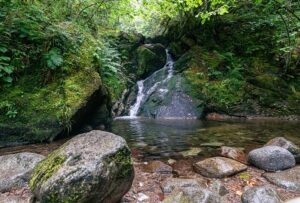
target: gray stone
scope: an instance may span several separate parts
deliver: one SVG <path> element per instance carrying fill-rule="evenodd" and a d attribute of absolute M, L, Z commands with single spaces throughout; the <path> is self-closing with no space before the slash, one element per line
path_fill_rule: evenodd
<path fill-rule="evenodd" d="M 33 195 L 22 195 L 24 196 L 18 195 L 14 195 L 0 194 L 0 203 L 32 203 L 34 202 L 34 198 Z"/>
<path fill-rule="evenodd" d="M 18 188 L 25 187 L 28 183 L 33 169 L 39 162 L 45 158 L 44 156 L 37 154 L 32 153 L 28 153 L 24 152 L 26 153 L 21 153 L 2 156 L 0 156 L 0 192 L 4 192 L 8 191 L 13 188 Z"/>
<path fill-rule="evenodd" d="M 300 148 L 290 141 L 283 137 L 277 137 L 273 139 L 268 142 L 265 146 L 276 146 L 281 147 L 287 150 L 293 154 L 296 155 L 300 153 Z"/>
<path fill-rule="evenodd" d="M 152 173 L 170 174 L 171 174 L 173 170 L 172 167 L 166 164 L 161 161 L 156 161 L 158 160 L 154 161 L 153 161 L 149 163 L 149 164 L 145 166 L 145 171 Z"/>
<path fill-rule="evenodd" d="M 251 151 L 248 156 L 248 162 L 253 165 L 257 167 L 266 171 L 275 171 L 284 170 L 292 167 L 295 166 L 295 159 L 293 155 L 287 150 L 283 148 L 276 146 L 267 146 Z"/>
<path fill-rule="evenodd" d="M 93 202 L 114 203 L 119 201 L 122 197 L 131 187 L 134 176 L 134 172 L 130 152 L 124 139 L 111 133 L 100 131 L 91 131 L 91 132 L 79 135 L 75 137 L 53 152 L 43 161 L 36 167 L 30 182 L 30 188 L 41 203 L 46 202 L 74 202 L 78 203 L 87 202 Z"/>
<path fill-rule="evenodd" d="M 209 190 L 208 181 L 207 183 L 205 179 L 196 178 L 198 179 L 182 179 L 170 178 L 172 179 L 167 179 L 162 185 L 162 189 L 164 193 L 170 195 L 162 202 L 167 203 L 218 203 L 221 201 L 221 197 L 216 192 Z"/>
<path fill-rule="evenodd" d="M 221 151 L 220 155 L 225 157 L 230 158 L 237 161 L 244 163 L 246 162 L 246 156 L 244 152 L 244 149 L 243 148 L 239 148 L 229 147 L 223 146 L 222 148 L 221 146 Z"/>
<path fill-rule="evenodd" d="M 270 182 L 278 186 L 291 191 L 300 191 L 300 166 L 297 166 L 291 169 L 279 172 L 273 173 L 266 173 L 262 175 Z"/>
<path fill-rule="evenodd" d="M 241 163 L 234 160 L 222 157 L 212 157 L 214 158 L 209 158 L 194 164 L 195 171 L 200 174 L 207 177 L 212 178 L 221 178 L 233 175 L 243 171 L 247 170 L 247 166 Z"/>
<path fill-rule="evenodd" d="M 297 198 L 293 199 L 291 199 L 284 202 L 286 203 L 299 203 L 300 201 L 300 197 Z"/>
<path fill-rule="evenodd" d="M 269 187 L 255 187 L 247 190 L 243 193 L 242 198 L 242 202 L 245 203 L 282 203 L 282 201 L 279 196 L 275 190 Z"/>

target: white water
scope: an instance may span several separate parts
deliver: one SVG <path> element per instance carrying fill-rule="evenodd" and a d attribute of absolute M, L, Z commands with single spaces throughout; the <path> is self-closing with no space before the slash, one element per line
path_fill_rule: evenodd
<path fill-rule="evenodd" d="M 166 50 L 167 60 L 166 65 L 161 69 L 155 72 L 150 76 L 144 80 L 139 81 L 137 82 L 138 88 L 138 93 L 136 101 L 136 103 L 130 107 L 129 116 L 129 118 L 133 118 L 137 116 L 142 105 L 147 99 L 157 88 L 160 84 L 167 82 L 172 78 L 174 70 L 173 69 L 174 62 L 168 50 Z M 150 88 L 148 90 L 144 88 L 144 83 L 146 82 L 155 76 L 163 70 L 166 70 L 168 74 L 167 74 L 165 78 L 164 78 L 159 81 L 155 82 L 155 84 Z M 167 92 L 169 91 L 166 89 L 161 89 L 158 91 Z"/>

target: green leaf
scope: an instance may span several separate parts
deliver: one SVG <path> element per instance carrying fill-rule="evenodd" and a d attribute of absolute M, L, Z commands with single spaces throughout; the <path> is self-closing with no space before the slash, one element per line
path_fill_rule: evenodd
<path fill-rule="evenodd" d="M 13 78 L 9 76 L 7 77 L 3 77 L 2 80 L 8 83 L 11 83 L 13 80 Z"/>

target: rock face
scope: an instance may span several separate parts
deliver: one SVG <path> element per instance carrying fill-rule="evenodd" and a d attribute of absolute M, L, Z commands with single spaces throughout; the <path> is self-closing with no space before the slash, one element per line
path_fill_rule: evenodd
<path fill-rule="evenodd" d="M 10 155 L 0 156 L 0 192 L 4 192 L 8 191 L 12 188 L 18 188 L 25 187 L 28 183 L 30 179 L 30 176 L 34 167 L 42 160 L 46 157 L 43 156 L 38 154 L 30 153 L 17 153 L 19 154 L 14 154 Z"/>
<path fill-rule="evenodd" d="M 265 146 L 276 146 L 281 147 L 287 150 L 293 154 L 296 155 L 300 153 L 300 148 L 290 141 L 286 139 L 283 137 L 277 137 L 273 139 L 268 142 Z"/>
<path fill-rule="evenodd" d="M 130 152 L 124 139 L 113 134 L 101 131 L 91 131 L 89 133 L 78 135 L 66 143 L 57 150 L 52 153 L 36 167 L 30 182 L 30 187 L 40 202 L 75 202 L 79 203 L 84 202 L 107 202 L 111 203 L 118 202 L 125 193 L 130 189 L 134 176 L 134 172 Z"/>
<path fill-rule="evenodd" d="M 221 146 L 221 151 L 220 155 L 225 157 L 230 158 L 237 161 L 244 163 L 246 162 L 246 156 L 243 149 L 241 148 L 236 148 L 223 146 L 222 148 Z"/>
<path fill-rule="evenodd" d="M 242 198 L 242 202 L 245 203 L 282 203 L 281 199 L 280 198 L 275 190 L 269 187 L 255 187 L 247 190 L 243 193 Z"/>
<path fill-rule="evenodd" d="M 164 46 L 160 44 L 147 44 L 140 46 L 137 50 L 137 56 L 138 68 L 137 73 L 138 79 L 143 79 L 160 69 L 165 65 L 166 61 L 166 55 Z"/>
<path fill-rule="evenodd" d="M 209 158 L 199 162 L 194 165 L 195 171 L 199 173 L 204 176 L 211 178 L 221 178 L 233 175 L 247 169 L 247 166 L 236 161 L 227 158 L 221 157 L 215 157 L 213 158 Z"/>
<path fill-rule="evenodd" d="M 295 159 L 293 155 L 287 150 L 283 148 L 276 146 L 268 146 L 257 149 L 256 149 L 250 152 L 248 156 L 248 162 L 261 169 L 268 171 L 275 171 L 287 169 L 292 167 L 295 166 Z"/>
<path fill-rule="evenodd" d="M 266 173 L 262 175 L 267 179 L 267 180 L 276 185 L 285 189 L 292 191 L 300 191 L 300 166 L 297 166 L 291 169 L 275 173 Z"/>
<path fill-rule="evenodd" d="M 164 193 L 169 196 L 162 202 L 167 203 L 204 203 L 209 202 L 214 203 L 218 203 L 221 201 L 221 197 L 219 192 L 219 188 L 217 189 L 214 184 L 209 185 L 209 183 L 204 179 L 196 178 L 198 179 L 187 179 L 175 178 L 171 178 L 164 181 L 161 186 Z"/>

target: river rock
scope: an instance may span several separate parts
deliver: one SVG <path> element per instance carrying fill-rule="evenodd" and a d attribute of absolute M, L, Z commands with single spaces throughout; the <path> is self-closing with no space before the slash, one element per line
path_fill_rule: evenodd
<path fill-rule="evenodd" d="M 247 190 L 243 193 L 242 198 L 242 202 L 245 203 L 282 203 L 282 202 L 279 196 L 276 191 L 272 188 L 268 187 L 254 187 Z"/>
<path fill-rule="evenodd" d="M 164 203 L 186 203 L 184 202 L 191 203 L 199 203 L 210 202 L 215 203 L 213 202 L 219 203 L 221 198 L 217 191 L 211 191 L 209 186 L 209 182 L 204 179 L 199 178 L 191 179 L 173 178 L 169 178 L 162 183 L 162 189 L 165 194 L 170 195 L 164 201 Z"/>
<path fill-rule="evenodd" d="M 241 163 L 234 160 L 222 157 L 215 157 L 213 158 L 209 158 L 194 164 L 195 171 L 200 174 L 207 177 L 212 178 L 221 178 L 233 175 L 240 172 L 247 170 L 247 166 Z"/>
<path fill-rule="evenodd" d="M 145 167 L 145 171 L 153 173 L 170 174 L 171 174 L 173 170 L 172 167 L 166 164 L 161 161 L 153 161 L 151 162 L 147 165 Z"/>
<path fill-rule="evenodd" d="M 273 173 L 267 173 L 263 174 L 263 178 L 264 177 L 270 182 L 278 186 L 291 191 L 300 191 L 300 166 L 299 166 L 294 167 L 294 168 L 279 172 Z"/>
<path fill-rule="evenodd" d="M 2 156 L 0 156 L 0 192 L 4 192 L 8 191 L 13 188 L 18 188 L 25 187 L 28 183 L 32 172 L 34 167 L 42 160 L 46 157 L 43 156 L 38 154 L 24 152 L 26 153 L 21 153 Z"/>
<path fill-rule="evenodd" d="M 257 167 L 266 171 L 273 171 L 284 170 L 292 167 L 295 166 L 295 159 L 293 155 L 287 150 L 283 148 L 276 146 L 266 146 L 261 148 L 253 150 L 249 153 L 248 158 L 248 162 L 252 164 Z"/>
<path fill-rule="evenodd" d="M 0 194 L 0 203 L 33 203 L 34 201 L 34 196 L 32 194 L 20 195 L 12 195 L 4 194 Z"/>
<path fill-rule="evenodd" d="M 276 146 L 281 147 L 287 150 L 293 154 L 296 155 L 300 153 L 300 148 L 290 141 L 283 137 L 277 137 L 273 139 L 268 142 L 265 146 Z"/>
<path fill-rule="evenodd" d="M 58 149 L 50 154 L 47 159 L 38 164 L 34 172 L 30 182 L 30 188 L 40 202 L 74 202 L 78 203 L 87 202 L 95 202 L 114 203 L 119 201 L 122 197 L 131 187 L 134 176 L 134 172 L 130 152 L 124 139 L 111 133 L 100 131 L 91 131 L 91 132 L 79 135 L 70 140 Z"/>
<path fill-rule="evenodd" d="M 200 148 L 196 148 L 195 147 L 191 148 L 188 150 L 180 152 L 180 153 L 183 157 L 187 157 L 196 156 L 201 152 L 204 151 Z"/>
<path fill-rule="evenodd" d="M 244 149 L 243 148 L 239 148 L 229 147 L 223 146 L 222 148 L 221 146 L 221 151 L 220 155 L 225 157 L 230 158 L 237 161 L 244 163 L 246 162 L 246 156 L 244 152 Z"/>

